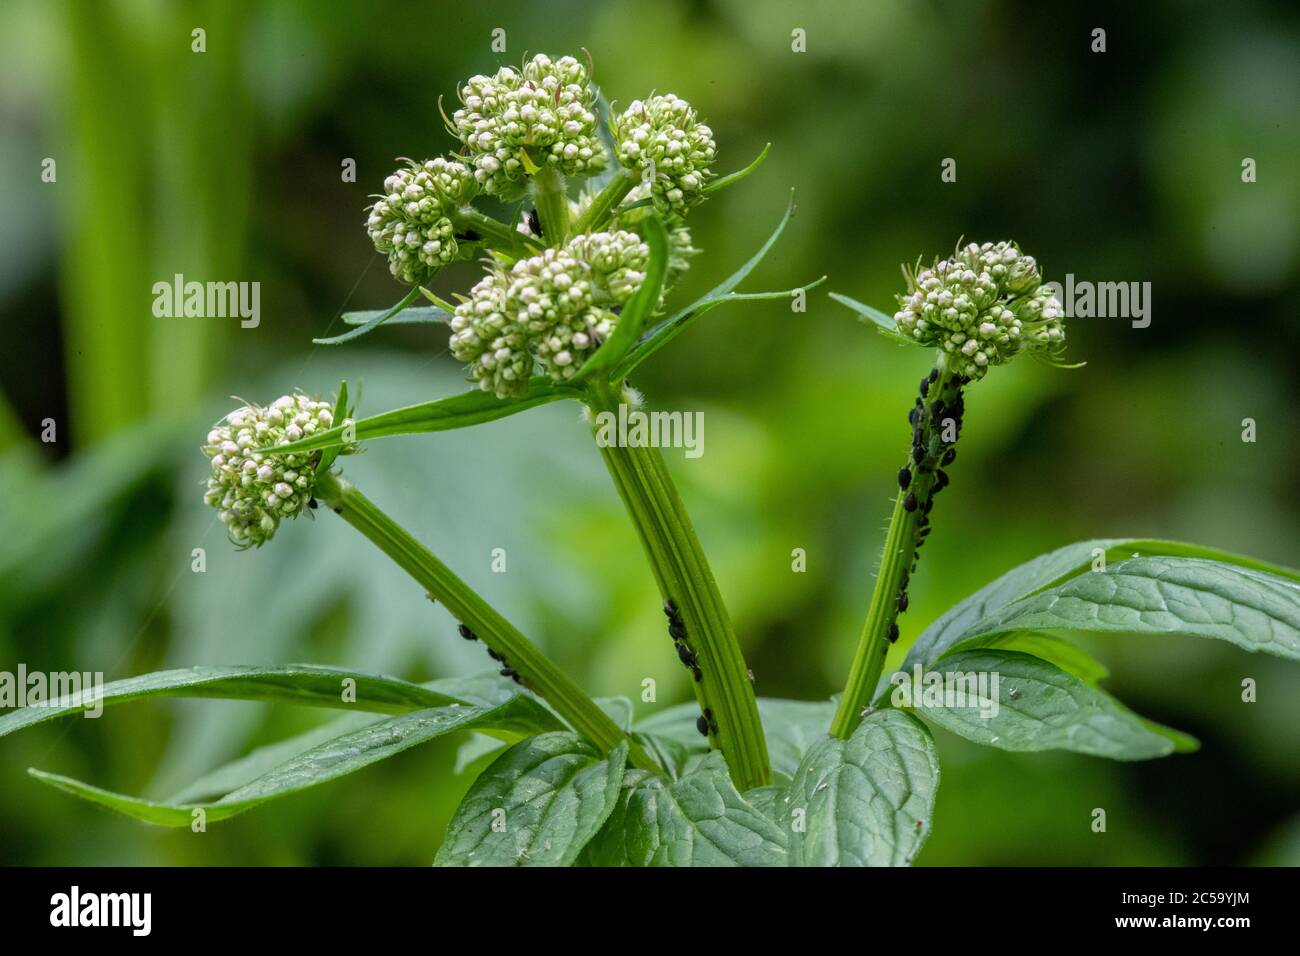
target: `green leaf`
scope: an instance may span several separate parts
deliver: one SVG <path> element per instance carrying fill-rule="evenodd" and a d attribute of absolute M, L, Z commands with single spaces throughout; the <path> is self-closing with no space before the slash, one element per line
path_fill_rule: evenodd
<path fill-rule="evenodd" d="M 349 423 L 344 423 L 296 442 L 274 447 L 265 451 L 275 453 L 302 452 L 337 446 L 345 444 L 345 430 L 351 427 L 353 440 L 358 441 L 391 436 L 458 429 L 501 419 L 540 405 L 565 399 L 582 397 L 581 389 L 572 385 L 559 384 L 541 376 L 531 379 L 527 393 L 517 398 L 497 398 L 493 393 L 476 390 L 375 415 Z"/>
<path fill-rule="evenodd" d="M 575 380 L 580 381 L 590 376 L 606 373 L 616 365 L 635 344 L 645 322 L 658 307 L 662 296 L 668 261 L 668 236 L 662 220 L 656 215 L 650 215 L 643 221 L 644 238 L 649 248 L 649 257 L 645 277 L 622 310 L 613 331 L 577 372 Z"/>
<path fill-rule="evenodd" d="M 556 732 L 532 737 L 509 748 L 476 780 L 455 813 L 434 864 L 441 866 L 562 866 L 571 865 L 613 811 L 626 766 L 627 744 L 621 744 L 605 758 L 595 747 L 574 733 Z"/>
<path fill-rule="evenodd" d="M 908 653 L 904 666 L 909 669 L 916 663 L 931 664 L 961 638 L 963 633 L 985 617 L 990 617 L 1008 604 L 1058 584 L 1091 569 L 1097 553 L 1103 554 L 1107 563 L 1134 555 L 1155 555 L 1208 558 L 1238 567 L 1268 572 L 1296 581 L 1300 576 L 1295 571 L 1215 549 L 1179 542 L 1148 539 L 1095 539 L 1075 543 L 1040 556 L 1011 570 L 952 607 L 925 629 Z"/>
<path fill-rule="evenodd" d="M 763 148 L 756 158 L 742 169 L 718 178 L 704 187 L 703 191 L 706 195 L 713 193 L 742 181 L 758 169 L 766 159 L 771 149 L 770 141 Z"/>
<path fill-rule="evenodd" d="M 917 341 L 899 333 L 894 318 L 873 307 L 840 293 L 830 292 L 829 298 L 846 306 L 858 314 L 862 318 L 874 324 L 879 332 L 888 338 L 901 344 L 920 345 Z"/>
<path fill-rule="evenodd" d="M 635 769 L 627 773 L 615 810 L 589 849 L 591 861 L 598 866 L 784 866 L 787 861 L 784 831 L 734 789 L 722 754 L 713 751 L 694 769 L 673 783 Z"/>
<path fill-rule="evenodd" d="M 1087 572 L 1007 605 L 962 630 L 951 640 L 953 648 L 981 643 L 989 637 L 1019 630 L 1065 629 L 1089 632 L 1194 636 L 1223 640 L 1249 651 L 1260 651 L 1300 661 L 1300 583 L 1271 573 L 1200 558 L 1142 557 L 1108 564 L 1104 571 Z"/>
<path fill-rule="evenodd" d="M 834 716 L 836 705 L 832 700 L 812 702 L 765 698 L 759 698 L 758 706 L 767 741 L 773 771 L 788 778 L 794 775 L 808 750 L 825 736 Z"/>
<path fill-rule="evenodd" d="M 1081 648 L 1055 635 L 1026 631 L 1017 631 L 994 638 L 986 646 L 1006 650 L 1022 652 L 1049 662 L 1069 674 L 1094 687 L 1109 676 L 1109 670 Z"/>
<path fill-rule="evenodd" d="M 333 420 L 341 421 L 352 417 L 349 402 L 347 380 L 341 380 L 333 407 Z M 315 469 L 315 473 L 317 477 L 327 473 L 342 450 L 342 446 L 334 446 L 323 451 Z"/>
<path fill-rule="evenodd" d="M 1047 661 L 1018 652 L 980 649 L 946 654 L 927 675 L 943 675 L 945 683 L 926 692 L 926 685 L 915 686 L 913 674 L 894 675 L 908 681 L 893 692 L 896 706 L 905 704 L 938 725 L 976 743 L 1011 751 L 1064 750 L 1117 760 L 1143 760 L 1172 754 L 1182 737 L 1183 749 L 1195 749 L 1195 742 L 1176 732 L 1159 732 L 1104 691 L 1088 685 Z"/>
<path fill-rule="evenodd" d="M 391 314 L 393 310 L 365 310 L 345 313 L 342 317 L 343 323 L 354 326 L 363 326 L 373 322 L 378 318 L 388 325 L 412 324 L 445 324 L 452 318 L 451 314 L 443 308 L 427 306 L 405 308 L 398 314 Z M 386 320 L 383 316 L 389 316 Z"/>
<path fill-rule="evenodd" d="M 884 710 L 867 715 L 847 741 L 827 736 L 809 750 L 790 784 L 787 812 L 803 825 L 791 828 L 790 863 L 796 866 L 908 866 L 918 853 L 932 825 L 933 806 L 939 781 L 939 766 L 932 736 L 914 716 L 895 710 Z"/>
<path fill-rule="evenodd" d="M 678 335 L 688 326 L 711 309 L 726 302 L 743 300 L 788 297 L 801 289 L 810 289 L 824 281 L 825 276 L 805 286 L 778 292 L 733 294 L 733 290 L 758 266 L 783 232 L 795 209 L 793 191 L 787 208 L 780 222 L 761 248 L 739 269 L 724 281 L 699 299 L 665 319 L 644 334 L 619 365 L 612 378 L 617 381 L 626 378 L 635 367 Z"/>
<path fill-rule="evenodd" d="M 464 703 L 423 686 L 391 677 L 316 665 L 288 665 L 275 667 L 237 666 L 201 667 L 164 671 L 104 684 L 98 694 L 92 689 L 42 706 L 31 706 L 0 716 L 0 738 L 15 731 L 54 718 L 96 709 L 101 701 L 106 706 L 153 697 L 211 698 L 283 702 L 380 713 L 397 714 L 419 709 Z M 355 681 L 355 702 L 344 701 L 345 681 Z"/>
<path fill-rule="evenodd" d="M 211 803 L 195 804 L 154 802 L 115 793 L 66 777 L 34 769 L 28 772 L 42 782 L 86 800 L 139 820 L 163 826 L 191 826 L 196 810 L 202 807 L 207 824 L 227 819 L 263 803 L 336 779 L 434 738 L 454 731 L 495 730 L 521 735 L 535 733 L 539 728 L 551 726 L 550 714 L 530 699 L 520 696 L 490 709 L 455 705 L 418 711 L 382 719 L 311 747 Z M 213 784 L 209 779 L 201 788 L 210 790 Z"/>
<path fill-rule="evenodd" d="M 314 344 L 331 345 L 336 345 L 352 340 L 368 333 L 380 325 L 396 316 L 410 306 L 420 295 L 420 290 L 419 286 L 413 286 L 401 301 L 389 310 L 376 313 L 373 317 L 358 327 L 337 336 L 313 339 Z"/>

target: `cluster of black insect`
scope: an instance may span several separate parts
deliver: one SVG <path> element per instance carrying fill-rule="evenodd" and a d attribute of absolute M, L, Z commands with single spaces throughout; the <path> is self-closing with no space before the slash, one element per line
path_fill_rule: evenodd
<path fill-rule="evenodd" d="M 689 647 L 686 640 L 687 634 L 680 612 L 674 601 L 670 599 L 665 602 L 663 609 L 669 623 L 668 630 L 679 658 L 683 665 L 691 671 L 696 682 L 702 681 L 702 674 L 696 655 Z"/>
<path fill-rule="evenodd" d="M 487 647 L 487 652 L 492 659 L 502 665 L 499 673 L 503 676 L 511 678 L 518 684 L 522 685 L 523 681 L 519 674 L 509 665 L 505 658 L 491 647 Z M 462 623 L 458 625 L 458 631 L 461 637 L 469 641 L 475 641 L 479 639 L 476 633 L 467 626 Z"/>
<path fill-rule="evenodd" d="M 960 433 L 964 412 L 964 400 L 962 389 L 969 381 L 963 377 L 955 377 L 947 397 L 936 395 L 932 400 L 929 393 L 940 375 L 936 369 L 920 381 L 919 394 L 908 414 L 908 420 L 913 429 L 910 461 L 898 473 L 900 493 L 906 492 L 902 507 L 909 513 L 920 511 L 920 516 L 916 522 L 912 564 L 903 572 L 896 607 L 896 616 L 906 611 L 909 605 L 908 588 L 911 575 L 916 571 L 920 549 L 931 532 L 930 515 L 935 496 L 949 485 L 949 476 L 944 470 L 956 457 L 956 440 Z M 890 624 L 888 639 L 892 644 L 900 636 L 896 620 Z M 953 442 L 944 442 L 945 422 L 951 419 Z"/>
<path fill-rule="evenodd" d="M 705 708 L 701 714 L 697 719 L 696 724 L 697 729 L 700 734 L 707 737 L 718 732 L 718 727 L 716 721 L 710 708 Z"/>

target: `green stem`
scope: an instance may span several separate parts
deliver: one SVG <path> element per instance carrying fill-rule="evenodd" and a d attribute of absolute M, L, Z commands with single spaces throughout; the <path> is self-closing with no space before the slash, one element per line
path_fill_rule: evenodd
<path fill-rule="evenodd" d="M 614 210 L 637 184 L 638 180 L 634 173 L 622 168 L 615 174 L 601 191 L 597 194 L 575 223 L 573 230 L 576 235 L 598 230 L 606 224 Z"/>
<path fill-rule="evenodd" d="M 532 178 L 533 195 L 542 230 L 543 241 L 550 247 L 557 247 L 563 244 L 570 232 L 571 216 L 563 175 L 555 168 L 548 165 L 540 169 Z"/>
<path fill-rule="evenodd" d="M 929 510 L 936 488 L 938 470 L 957 435 L 946 431 L 944 421 L 953 416 L 952 409 L 960 400 L 962 382 L 948 370 L 940 352 L 936 379 L 930 383 L 913 432 L 921 438 L 922 460 L 908 459 L 909 484 L 897 494 L 868 612 L 844 692 L 829 732 L 836 737 L 848 738 L 863 717 L 863 711 L 871 705 L 890 646 L 898 636 L 897 625 L 901 597 L 911 580 L 920 548 L 929 529 Z M 934 400 L 942 400 L 947 410 L 936 416 L 931 412 Z M 954 419 L 956 431 L 960 430 L 960 403 Z M 910 499 L 916 506 L 910 510 L 906 507 Z"/>
<path fill-rule="evenodd" d="M 456 211 L 454 222 L 457 230 L 472 230 L 485 239 L 490 239 L 498 247 L 503 247 L 518 256 L 529 255 L 532 250 L 523 235 L 517 230 L 467 205 Z"/>
<path fill-rule="evenodd" d="M 535 646 L 453 572 L 351 484 L 336 475 L 324 474 L 317 479 L 316 496 L 353 526 L 425 588 L 430 597 L 442 602 L 455 618 L 475 633 L 486 645 L 504 658 L 505 665 L 519 674 L 525 686 L 546 700 L 574 729 L 607 752 L 622 742 L 629 743 L 629 758 L 636 767 L 658 773 L 660 769 L 633 740 Z"/>
<path fill-rule="evenodd" d="M 677 606 L 686 635 L 683 641 L 698 663 L 702 679 L 693 683 L 700 706 L 711 711 L 716 729 L 709 737 L 726 758 L 733 780 L 742 791 L 771 782 L 771 769 L 752 684 L 732 625 L 703 551 L 659 451 L 654 447 L 621 445 L 601 439 L 602 412 L 618 416 L 619 397 L 609 385 L 593 381 L 587 401 L 593 415 L 593 428 L 602 456 L 638 532 L 663 598 Z"/>

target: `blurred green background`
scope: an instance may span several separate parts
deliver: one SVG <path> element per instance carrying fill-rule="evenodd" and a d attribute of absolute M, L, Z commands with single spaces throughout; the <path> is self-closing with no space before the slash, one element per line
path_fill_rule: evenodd
<path fill-rule="evenodd" d="M 363 413 L 421 401 L 465 388 L 440 327 L 391 327 L 337 349 L 311 346 L 342 310 L 389 306 L 402 295 L 365 237 L 363 209 L 399 156 L 426 157 L 451 149 L 435 107 L 465 77 L 533 52 L 591 52 L 597 81 L 615 102 L 666 90 L 688 98 L 716 130 L 722 171 L 741 167 L 770 139 L 773 154 L 758 174 L 692 215 L 698 257 L 680 300 L 713 285 L 761 244 L 795 188 L 798 216 L 749 287 L 782 289 L 829 273 L 803 315 L 776 301 L 724 307 L 655 358 L 635 382 L 657 407 L 706 411 L 704 457 L 667 453 L 765 695 L 819 699 L 839 690 L 867 602 L 896 470 L 909 442 L 904 416 L 928 356 L 889 344 L 824 296 L 831 288 L 891 310 L 901 262 L 950 251 L 957 239 L 1016 239 L 1056 277 L 1153 283 L 1152 326 L 1083 318 L 1068 325 L 1072 372 L 1020 360 L 971 390 L 961 455 L 913 590 L 899 651 L 945 607 L 1015 564 L 1074 539 L 1128 535 L 1182 538 L 1294 565 L 1300 562 L 1296 393 L 1300 11 L 1294 4 L 1112 3 L 1077 11 L 1028 2 L 698 0 L 582 3 L 8 2 L 0 10 L 0 486 L 0 670 L 103 670 L 109 679 L 192 664 L 314 662 L 380 670 L 419 680 L 480 670 L 484 660 L 385 558 L 330 515 L 285 525 L 270 548 L 236 554 L 201 499 L 201 437 L 236 395 L 263 402 L 295 387 L 331 394 L 341 376 L 363 384 Z M 944 779 L 924 864 L 1158 864 L 1300 862 L 1300 668 L 1211 641 L 1112 638 L 1088 646 L 1113 671 L 1107 687 L 1143 714 L 1200 736 L 1200 753 L 1131 766 L 1060 754 L 1006 755 L 939 733 Z M 347 474 L 430 545 L 597 694 L 638 696 L 643 676 L 659 679 L 659 707 L 688 697 L 637 542 L 574 406 L 562 404 L 470 431 L 382 440 L 347 462 Z M 321 712 L 204 701 L 135 704 L 0 740 L 0 864 L 428 864 L 469 777 L 453 773 L 459 739 L 440 742 L 197 834 L 149 829 L 46 790 L 23 772 L 32 765 L 132 793 L 164 796 L 216 764 L 329 718 Z M 262 323 L 152 317 L 150 285 L 180 272 L 188 278 L 261 282 Z M 462 264 L 439 276 L 440 294 L 466 290 L 476 269 Z M 1108 833 L 1090 832 L 1092 807 L 1108 809 Z M 1242 678 L 1258 681 L 1258 703 L 1240 702 Z M 1107 29 L 1107 53 L 1089 52 L 1094 26 Z M 807 573 L 791 573 L 791 549 L 807 549 Z M 957 159 L 957 182 L 939 182 L 943 158 Z M 507 549 L 508 573 L 490 573 L 495 547 Z M 1257 161 L 1258 183 L 1241 182 L 1242 158 Z M 489 49 L 495 27 L 506 29 L 507 54 Z M 206 30 L 206 53 L 190 52 L 193 28 Z M 1245 417 L 1257 421 L 1258 442 L 1240 441 Z M 193 548 L 206 549 L 207 572 L 191 572 Z M 807 31 L 807 53 L 791 52 L 793 29 Z M 56 421 L 57 441 L 39 441 L 44 419 Z M 41 182 L 45 158 L 56 160 L 57 181 Z"/>

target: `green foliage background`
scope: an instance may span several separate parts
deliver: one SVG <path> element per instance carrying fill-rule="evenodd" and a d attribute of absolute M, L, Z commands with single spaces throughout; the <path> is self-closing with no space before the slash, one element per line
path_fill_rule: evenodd
<path fill-rule="evenodd" d="M 363 383 L 362 410 L 374 412 L 464 388 L 440 329 L 391 327 L 336 351 L 309 345 L 343 309 L 386 307 L 401 296 L 364 234 L 362 209 L 400 154 L 421 158 L 451 148 L 435 109 L 463 77 L 495 68 L 490 31 L 505 28 L 508 53 L 591 51 L 598 82 L 615 102 L 669 89 L 692 101 L 715 129 L 725 172 L 775 143 L 763 170 L 691 216 L 700 257 L 681 297 L 704 291 L 761 243 L 796 188 L 799 214 L 753 284 L 780 289 L 829 272 L 827 287 L 889 309 L 902 261 L 949 251 L 957 239 L 1018 239 L 1055 278 L 1152 282 L 1153 324 L 1142 331 L 1114 318 L 1071 322 L 1069 355 L 1089 365 L 1067 373 L 1020 361 L 971 391 L 961 453 L 904 620 L 900 653 L 929 619 L 1008 567 L 1073 539 L 1132 535 L 1187 539 L 1292 565 L 1300 563 L 1295 300 L 1300 249 L 1297 8 L 1259 3 L 1101 4 L 1087 13 L 1040 4 L 735 0 L 578 3 L 12 2 L 0 9 L 0 384 L 0 669 L 104 671 L 109 680 L 167 666 L 301 661 L 350 665 L 420 679 L 475 671 L 486 661 L 410 583 L 332 516 L 292 523 L 263 552 L 235 554 L 200 499 L 200 437 L 235 394 L 262 402 L 294 387 L 330 393 L 341 376 Z M 928 358 L 887 343 L 816 290 L 804 315 L 772 302 L 722 308 L 650 363 L 635 382 L 658 408 L 705 410 L 705 456 L 669 455 L 765 696 L 819 699 L 839 690 L 866 606 L 895 472 L 907 444 L 906 408 Z M 923 864 L 1166 864 L 1300 862 L 1300 670 L 1214 642 L 1113 638 L 1089 646 L 1113 670 L 1107 686 L 1140 713 L 1200 736 L 1202 752 L 1139 765 L 981 749 L 939 731 L 944 780 Z M 660 706 L 687 698 L 638 545 L 572 404 L 460 433 L 383 440 L 347 463 L 348 474 L 546 647 L 595 694 L 638 697 L 644 676 L 659 680 Z M 33 765 L 133 793 L 163 795 L 224 760 L 327 718 L 318 712 L 202 701 L 144 704 L 43 727 L 0 742 L 0 864 L 429 863 L 470 776 L 453 773 L 459 740 L 443 741 L 198 834 L 148 829 L 47 791 L 23 772 Z M 188 278 L 261 281 L 260 328 L 217 319 L 154 319 L 149 287 L 180 272 Z M 467 288 L 475 268 L 463 264 L 439 278 L 440 294 Z M 1092 27 L 1108 29 L 1108 53 L 1088 52 Z M 942 158 L 957 158 L 957 183 L 939 182 Z M 1259 702 L 1240 703 L 1242 678 L 1258 681 Z M 1108 833 L 1090 832 L 1092 808 L 1108 810 Z M 57 421 L 57 443 L 37 441 L 44 418 Z M 1245 156 L 1258 161 L 1258 183 L 1240 182 Z M 57 160 L 57 183 L 40 182 L 42 158 Z M 807 549 L 807 573 L 790 573 L 794 547 Z M 189 52 L 194 27 L 206 29 L 207 53 Z M 207 573 L 190 572 L 194 547 L 207 549 Z M 507 549 L 507 574 L 488 568 L 495 547 Z M 807 53 L 790 52 L 793 28 L 807 30 Z M 1240 441 L 1244 417 L 1258 422 L 1258 442 Z M 343 159 L 356 159 L 358 182 L 341 182 Z"/>

